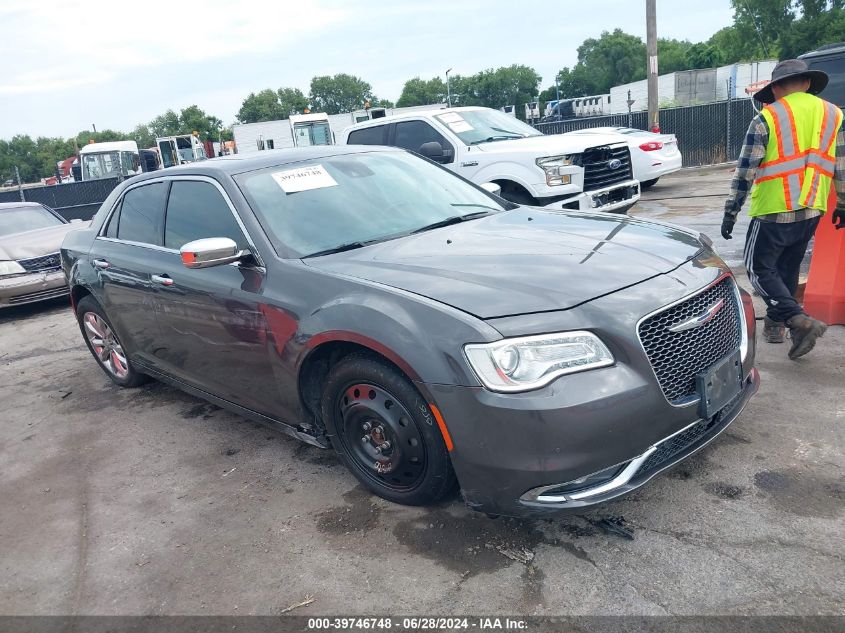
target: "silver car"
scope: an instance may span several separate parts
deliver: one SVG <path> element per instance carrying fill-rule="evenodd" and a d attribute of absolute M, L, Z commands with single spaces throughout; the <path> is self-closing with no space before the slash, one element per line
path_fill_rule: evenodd
<path fill-rule="evenodd" d="M 66 234 L 87 225 L 78 220 L 69 222 L 49 208 L 39 203 L 27 202 L 0 203 L 0 308 L 23 304 L 62 296 L 68 293 L 67 284 L 61 269 L 59 249 Z"/>

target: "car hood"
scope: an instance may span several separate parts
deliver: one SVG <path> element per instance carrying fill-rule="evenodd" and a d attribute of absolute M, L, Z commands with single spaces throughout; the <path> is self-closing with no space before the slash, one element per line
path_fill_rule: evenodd
<path fill-rule="evenodd" d="M 70 232 L 86 228 L 91 222 L 72 222 L 51 227 L 33 230 L 0 237 L 0 260 L 16 260 L 32 258 L 59 252 L 64 236 Z"/>
<path fill-rule="evenodd" d="M 566 154 L 581 153 L 588 148 L 626 141 L 617 134 L 595 134 L 585 135 L 555 134 L 553 135 L 531 136 L 519 139 L 494 141 L 473 146 L 484 152 L 524 152 L 544 156 Z"/>
<path fill-rule="evenodd" d="M 692 258 L 703 248 L 697 237 L 678 228 L 609 214 L 591 213 L 552 213 L 529 207 L 520 208 L 447 227 L 371 245 L 360 249 L 304 260 L 307 265 L 330 272 L 364 279 L 409 291 L 447 304 L 484 319 L 504 316 L 566 309 L 670 271 Z"/>

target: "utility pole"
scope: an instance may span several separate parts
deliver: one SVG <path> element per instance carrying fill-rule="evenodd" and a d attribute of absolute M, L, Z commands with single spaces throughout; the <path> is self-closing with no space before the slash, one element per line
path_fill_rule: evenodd
<path fill-rule="evenodd" d="M 26 202 L 22 186 L 19 170 L 17 165 L 15 165 L 14 168 L 16 180 L 18 187 L 19 195 L 22 202 Z"/>
<path fill-rule="evenodd" d="M 647 40 L 647 58 L 648 66 L 647 70 L 648 74 L 647 86 L 648 90 L 648 123 L 650 131 L 659 131 L 658 104 L 658 63 L 656 17 L 656 0 L 646 0 Z"/>
<path fill-rule="evenodd" d="M 445 73 L 446 74 L 447 92 L 447 106 L 451 108 L 451 96 L 449 78 L 449 74 L 452 70 L 452 68 L 448 69 Z"/>

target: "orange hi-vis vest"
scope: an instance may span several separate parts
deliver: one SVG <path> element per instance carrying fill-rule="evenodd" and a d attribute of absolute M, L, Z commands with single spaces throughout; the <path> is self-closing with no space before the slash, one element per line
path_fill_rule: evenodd
<path fill-rule="evenodd" d="M 836 136 L 843 122 L 843 112 L 837 107 L 813 95 L 801 92 L 791 94 L 765 107 L 761 113 L 768 127 L 769 137 L 765 155 L 757 171 L 751 196 L 749 215 L 753 217 L 810 208 L 825 212 L 835 169 Z"/>

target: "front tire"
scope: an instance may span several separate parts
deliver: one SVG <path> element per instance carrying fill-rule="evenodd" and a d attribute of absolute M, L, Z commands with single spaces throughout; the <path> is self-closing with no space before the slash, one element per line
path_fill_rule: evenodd
<path fill-rule="evenodd" d="M 78 303 L 76 311 L 78 322 L 86 344 L 100 367 L 113 382 L 123 387 L 135 387 L 147 381 L 148 377 L 137 371 L 129 360 L 127 355 L 111 324 L 100 305 L 91 295 L 83 297 Z"/>
<path fill-rule="evenodd" d="M 440 499 L 454 488 L 456 480 L 444 441 L 428 404 L 409 380 L 392 365 L 366 354 L 354 354 L 344 358 L 332 368 L 326 382 L 321 402 L 321 410 L 333 447 L 345 465 L 366 488 L 388 501 L 408 505 L 428 505 Z"/>
<path fill-rule="evenodd" d="M 641 187 L 642 189 L 646 189 L 650 188 L 655 185 L 658 181 L 660 177 L 645 181 L 641 181 Z"/>

